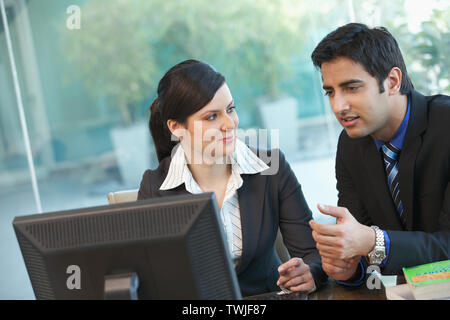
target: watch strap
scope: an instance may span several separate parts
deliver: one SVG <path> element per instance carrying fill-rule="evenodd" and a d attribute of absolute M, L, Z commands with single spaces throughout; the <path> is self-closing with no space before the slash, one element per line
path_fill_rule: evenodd
<path fill-rule="evenodd" d="M 375 247 L 380 247 L 380 246 L 384 247 L 385 245 L 384 233 L 380 230 L 378 226 L 370 226 L 375 230 L 376 234 L 376 242 Z"/>
<path fill-rule="evenodd" d="M 370 264 L 374 264 L 378 265 L 382 263 L 386 256 L 385 247 L 385 243 L 384 234 L 382 230 L 380 230 L 378 226 L 371 226 L 372 229 L 374 229 L 376 234 L 375 245 L 373 249 L 368 255 L 367 257 Z"/>

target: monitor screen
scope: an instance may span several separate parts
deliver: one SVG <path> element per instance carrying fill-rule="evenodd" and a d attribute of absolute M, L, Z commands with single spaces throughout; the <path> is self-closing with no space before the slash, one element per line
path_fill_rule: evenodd
<path fill-rule="evenodd" d="M 134 202 L 18 217 L 14 219 L 13 224 L 35 295 L 37 299 L 102 299 L 126 298 L 152 299 L 242 299 L 233 265 L 228 250 L 216 200 L 213 192 L 196 195 L 189 194 L 157 198 Z"/>

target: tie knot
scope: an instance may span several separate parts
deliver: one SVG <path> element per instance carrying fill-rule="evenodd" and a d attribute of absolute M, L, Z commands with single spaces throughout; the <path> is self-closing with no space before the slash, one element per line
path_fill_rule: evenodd
<path fill-rule="evenodd" d="M 390 143 L 387 143 L 382 146 L 382 148 L 385 159 L 389 161 L 389 162 L 397 160 L 400 154 L 400 149 L 399 149 Z"/>

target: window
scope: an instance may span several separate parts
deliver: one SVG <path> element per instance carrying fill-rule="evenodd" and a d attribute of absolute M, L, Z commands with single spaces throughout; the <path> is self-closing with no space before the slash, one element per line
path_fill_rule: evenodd
<path fill-rule="evenodd" d="M 316 202 L 335 203 L 334 158 L 338 134 L 341 130 L 322 91 L 320 73 L 312 66 L 310 55 L 316 44 L 330 31 L 350 21 L 362 21 L 370 26 L 385 25 L 399 41 L 415 87 L 426 94 L 450 93 L 449 61 L 445 56 L 450 50 L 448 39 L 450 15 L 449 1 L 327 1 L 327 5 L 318 5 L 302 0 L 179 1 L 60 0 L 0 0 L 6 14 L 0 18 L 0 225 L 2 261 L 0 265 L 0 299 L 34 298 L 11 224 L 13 217 L 40 212 L 38 203 L 44 212 L 107 204 L 107 192 L 138 187 L 144 170 L 158 165 L 147 125 L 149 115 L 148 108 L 155 97 L 157 83 L 167 69 L 181 60 L 193 58 L 211 63 L 225 76 L 237 105 L 241 129 L 259 128 L 280 129 L 280 146 L 298 177 L 307 200 L 317 218 L 327 220 L 316 211 Z M 22 108 L 26 123 L 20 120 L 20 108 Z"/>

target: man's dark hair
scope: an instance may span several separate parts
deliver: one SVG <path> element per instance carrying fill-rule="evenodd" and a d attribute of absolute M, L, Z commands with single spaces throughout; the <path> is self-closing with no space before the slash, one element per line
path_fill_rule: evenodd
<path fill-rule="evenodd" d="M 349 23 L 328 34 L 317 46 L 314 50 L 311 57 L 314 65 L 319 68 L 321 68 L 322 63 L 331 61 L 339 57 L 346 57 L 362 65 L 369 74 L 377 79 L 379 84 L 380 93 L 384 92 L 383 82 L 386 78 L 390 70 L 394 67 L 398 67 L 402 73 L 402 80 L 400 90 L 401 94 L 405 95 L 409 94 L 414 87 L 407 73 L 406 67 L 400 50 L 397 42 L 393 36 L 384 27 L 380 27 L 369 29 L 366 25 L 358 23 Z"/>

